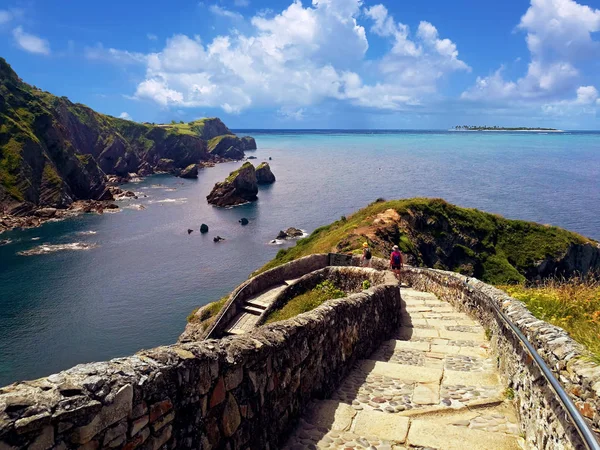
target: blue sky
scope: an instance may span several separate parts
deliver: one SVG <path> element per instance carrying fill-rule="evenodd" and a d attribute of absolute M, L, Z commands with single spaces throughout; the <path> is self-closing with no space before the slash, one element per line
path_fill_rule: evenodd
<path fill-rule="evenodd" d="M 600 1 L 548 0 L 485 2 L 470 0 L 424 0 L 420 2 L 389 0 L 217 0 L 161 2 L 150 0 L 88 2 L 25 0 L 3 0 L 0 6 L 0 53 L 26 82 L 108 114 L 140 121 L 160 122 L 218 116 L 233 128 L 446 128 L 459 124 L 556 127 L 568 129 L 598 129 L 600 79 Z"/>

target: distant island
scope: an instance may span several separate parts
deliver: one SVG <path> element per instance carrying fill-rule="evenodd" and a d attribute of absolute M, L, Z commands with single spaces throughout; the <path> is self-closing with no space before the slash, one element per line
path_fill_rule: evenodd
<path fill-rule="evenodd" d="M 464 125 L 455 127 L 450 131 L 512 131 L 535 132 L 562 132 L 564 131 L 552 128 L 547 128 L 537 127 L 533 128 L 527 127 L 510 127 L 488 126 L 475 126 Z"/>

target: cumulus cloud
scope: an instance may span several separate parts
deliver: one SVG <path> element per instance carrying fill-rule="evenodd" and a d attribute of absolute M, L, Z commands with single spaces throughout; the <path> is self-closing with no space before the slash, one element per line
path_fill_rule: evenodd
<path fill-rule="evenodd" d="M 312 0 L 312 4 L 305 7 L 300 0 L 296 0 L 279 13 L 263 12 L 250 19 L 251 31 L 244 34 L 237 31 L 218 36 L 208 43 L 197 37 L 178 35 L 169 38 L 163 51 L 144 56 L 111 49 L 95 49 L 100 55 L 146 62 L 146 78 L 136 87 L 135 98 L 152 100 L 163 106 L 206 107 L 221 107 L 225 112 L 234 114 L 254 106 L 277 107 L 281 116 L 301 120 L 308 107 L 330 99 L 345 101 L 365 107 L 397 110 L 420 104 L 422 96 L 436 93 L 438 79 L 452 72 L 470 70 L 469 66 L 459 59 L 456 45 L 448 39 L 441 38 L 435 26 L 422 21 L 413 37 L 407 26 L 395 20 L 381 4 L 362 11 L 362 0 Z M 388 54 L 374 62 L 365 58 L 369 47 L 366 28 L 358 22 L 361 17 L 374 33 L 391 41 L 392 47 Z M 238 14 L 213 4 L 209 9 L 215 14 L 231 18 L 241 18 Z"/>
<path fill-rule="evenodd" d="M 586 61 L 595 60 L 599 55 L 599 43 L 592 38 L 592 33 L 600 31 L 600 11 L 578 3 L 573 0 L 531 0 L 531 5 L 521 19 L 517 28 L 526 32 L 526 40 L 531 58 L 525 75 L 516 81 L 506 80 L 502 74 L 502 69 L 487 77 L 478 77 L 474 86 L 462 94 L 462 99 L 494 101 L 531 102 L 546 102 L 545 106 L 554 102 L 560 102 L 576 94 L 578 98 L 586 93 L 591 86 L 578 88 L 580 77 L 580 64 Z"/>
<path fill-rule="evenodd" d="M 132 120 L 132 118 L 129 113 L 125 112 L 122 112 L 119 116 L 119 118 L 127 120 Z"/>
<path fill-rule="evenodd" d="M 50 46 L 47 40 L 41 38 L 32 34 L 26 33 L 20 25 L 13 30 L 13 37 L 18 46 L 22 49 L 28 52 L 37 54 L 50 55 Z"/>

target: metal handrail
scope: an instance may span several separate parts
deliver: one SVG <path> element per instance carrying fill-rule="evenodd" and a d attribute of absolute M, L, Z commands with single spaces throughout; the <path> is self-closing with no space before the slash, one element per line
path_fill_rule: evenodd
<path fill-rule="evenodd" d="M 562 386 L 558 381 L 551 370 L 527 338 L 516 325 L 515 326 L 492 298 L 491 305 L 495 311 L 505 324 L 509 326 L 524 346 L 540 370 L 554 392 L 558 397 L 564 408 L 567 414 L 573 423 L 587 450 L 600 450 L 600 445 L 594 433 Z M 466 284 L 470 287 L 467 280 Z"/>

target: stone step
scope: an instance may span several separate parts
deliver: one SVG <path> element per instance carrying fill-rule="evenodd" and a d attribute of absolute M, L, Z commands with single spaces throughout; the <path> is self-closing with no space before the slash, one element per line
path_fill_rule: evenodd
<path fill-rule="evenodd" d="M 260 309 L 262 311 L 267 310 L 265 309 L 269 306 L 265 304 L 255 300 L 248 300 L 244 302 L 246 303 L 245 304 L 252 307 Z"/>
<path fill-rule="evenodd" d="M 265 310 L 267 308 L 259 308 L 246 303 L 243 308 L 244 311 L 249 313 L 250 314 L 256 315 L 260 316 Z"/>

